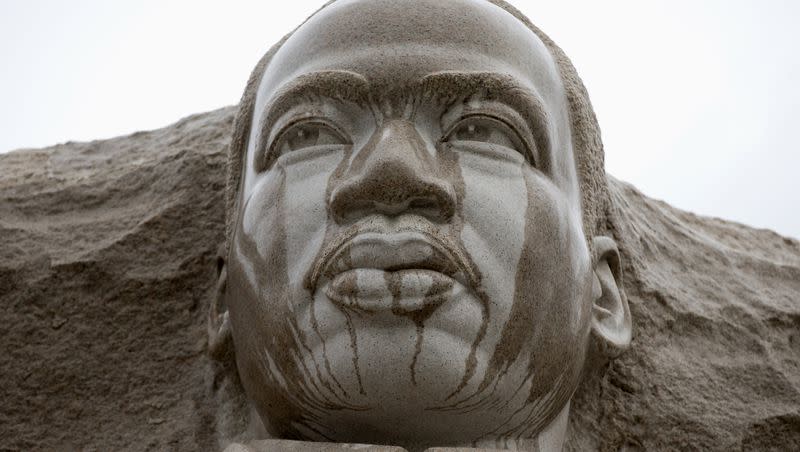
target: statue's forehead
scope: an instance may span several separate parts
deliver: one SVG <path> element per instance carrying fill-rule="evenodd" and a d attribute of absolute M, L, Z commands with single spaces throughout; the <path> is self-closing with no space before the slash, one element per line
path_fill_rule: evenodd
<path fill-rule="evenodd" d="M 275 90 L 295 77 L 316 71 L 347 70 L 363 75 L 376 90 L 412 85 L 419 79 L 433 72 L 455 70 L 474 72 L 498 72 L 512 75 L 536 89 L 547 103 L 558 102 L 563 93 L 556 66 L 546 47 L 532 31 L 512 15 L 501 8 L 483 0 L 419 0 L 407 1 L 385 0 L 339 0 L 316 14 L 294 32 L 272 59 L 262 80 L 259 97 Z"/>

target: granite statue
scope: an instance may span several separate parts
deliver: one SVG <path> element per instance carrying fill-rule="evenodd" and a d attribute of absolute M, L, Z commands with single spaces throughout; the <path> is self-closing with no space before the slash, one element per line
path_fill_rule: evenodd
<path fill-rule="evenodd" d="M 631 341 L 631 316 L 622 283 L 622 265 L 616 242 L 605 226 L 608 197 L 599 130 L 586 91 L 566 55 L 514 8 L 501 1 L 469 0 L 439 1 L 339 0 L 328 3 L 268 52 L 254 69 L 236 116 L 228 163 L 227 241 L 221 266 L 218 298 L 208 318 L 212 353 L 234 357 L 240 382 L 268 437 L 346 443 L 388 444 L 418 450 L 436 446 L 560 451 L 564 441 L 571 398 L 588 363 L 618 355 Z"/>
<path fill-rule="evenodd" d="M 275 49 L 257 66 L 241 104 L 192 115 L 162 128 L 105 139 L 0 153 L 0 360 L 0 450 L 343 451 L 399 452 L 459 445 L 532 450 L 558 449 L 567 423 L 564 451 L 623 450 L 800 451 L 800 241 L 772 231 L 677 209 L 604 172 L 602 143 L 589 99 L 568 59 L 551 41 L 508 5 L 498 2 L 402 2 L 403 9 L 388 2 L 340 0 L 324 8 Z M 557 298 L 568 280 L 592 282 L 592 296 Z M 250 137 L 263 133 L 272 150 L 266 159 L 249 160 Z M 307 276 L 317 268 L 317 295 L 310 301 Z M 273 109 L 276 125 L 258 126 Z M 264 297 L 232 298 L 258 289 Z M 286 94 L 283 114 L 273 101 Z M 378 446 L 353 445 L 344 441 L 377 442 Z M 294 83 L 317 83 L 316 92 Z"/>

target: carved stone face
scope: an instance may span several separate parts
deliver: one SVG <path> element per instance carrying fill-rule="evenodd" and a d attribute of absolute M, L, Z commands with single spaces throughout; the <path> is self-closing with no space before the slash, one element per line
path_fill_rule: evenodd
<path fill-rule="evenodd" d="M 321 440 L 401 444 L 482 444 L 535 435 L 565 408 L 577 382 L 592 325 L 592 307 L 599 288 L 582 223 L 566 96 L 554 61 L 538 37 L 509 13 L 487 2 L 430 0 L 409 2 L 340 0 L 313 16 L 284 43 L 269 64 L 259 85 L 240 195 L 240 208 L 228 259 L 226 296 L 242 384 L 273 435 Z"/>

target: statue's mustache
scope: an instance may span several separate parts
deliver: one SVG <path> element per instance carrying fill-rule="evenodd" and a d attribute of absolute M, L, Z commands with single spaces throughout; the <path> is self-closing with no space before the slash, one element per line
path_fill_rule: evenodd
<path fill-rule="evenodd" d="M 461 243 L 448 232 L 427 221 L 373 221 L 360 222 L 346 228 L 328 240 L 324 244 L 307 277 L 306 286 L 311 292 L 315 292 L 321 279 L 329 279 L 341 272 L 364 266 L 390 271 L 408 269 L 423 269 L 437 271 L 452 278 L 468 288 L 478 288 L 480 281 L 479 272 Z M 356 249 L 360 251 L 366 248 L 375 248 L 371 255 L 352 258 Z M 423 247 L 426 252 L 417 254 L 407 249 Z"/>

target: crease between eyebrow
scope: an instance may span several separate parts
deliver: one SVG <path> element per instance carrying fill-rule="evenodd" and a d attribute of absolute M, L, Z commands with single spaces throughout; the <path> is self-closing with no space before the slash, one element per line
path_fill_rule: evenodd
<path fill-rule="evenodd" d="M 433 96 L 454 101 L 477 95 L 506 104 L 518 112 L 530 128 L 540 159 L 541 171 L 551 170 L 551 139 L 549 131 L 551 117 L 543 100 L 534 87 L 525 86 L 518 82 L 514 76 L 506 73 L 445 71 L 427 75 L 418 81 L 380 90 L 363 75 L 348 70 L 327 70 L 302 75 L 281 86 L 266 104 L 265 111 L 259 124 L 256 142 L 256 155 L 268 157 L 265 149 L 270 129 L 277 120 L 298 104 L 314 96 L 352 102 L 361 105 L 368 104 L 382 98 L 387 99 L 408 97 L 408 92 L 415 92 L 425 96 Z"/>

